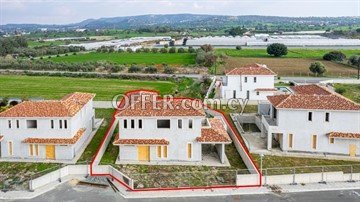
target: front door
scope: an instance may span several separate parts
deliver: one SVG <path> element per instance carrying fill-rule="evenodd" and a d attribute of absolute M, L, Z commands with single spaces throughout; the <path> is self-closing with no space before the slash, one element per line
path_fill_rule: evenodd
<path fill-rule="evenodd" d="M 150 147 L 148 146 L 137 146 L 138 152 L 138 160 L 141 161 L 150 161 Z"/>
<path fill-rule="evenodd" d="M 55 158 L 55 145 L 46 145 L 46 159 L 49 159 L 54 160 Z"/>
<path fill-rule="evenodd" d="M 355 157 L 356 155 L 356 149 L 357 149 L 355 144 L 350 144 L 349 147 L 349 154 L 351 157 Z"/>

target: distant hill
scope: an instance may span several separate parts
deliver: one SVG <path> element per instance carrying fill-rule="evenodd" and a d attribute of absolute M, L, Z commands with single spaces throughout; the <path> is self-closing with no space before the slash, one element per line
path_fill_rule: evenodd
<path fill-rule="evenodd" d="M 43 28 L 58 29 L 79 28 L 96 29 L 117 28 L 115 29 L 141 28 L 153 26 L 166 26 L 174 28 L 213 28 L 235 26 L 255 26 L 259 24 L 265 24 L 270 23 L 283 26 L 288 24 L 289 26 L 298 25 L 318 25 L 325 26 L 323 25 L 343 26 L 360 25 L 360 17 L 288 17 L 266 16 L 247 15 L 241 16 L 210 15 L 188 14 L 168 14 L 166 15 L 144 15 L 108 18 L 92 19 L 88 19 L 77 23 L 62 25 L 52 25 L 30 24 L 9 24 L 0 26 L 2 30 L 13 30 L 17 28 L 27 30 Z"/>

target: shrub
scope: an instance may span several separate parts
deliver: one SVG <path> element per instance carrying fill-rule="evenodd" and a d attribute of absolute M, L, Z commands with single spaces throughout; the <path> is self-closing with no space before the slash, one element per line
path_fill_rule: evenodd
<path fill-rule="evenodd" d="M 272 43 L 274 44 L 270 44 L 267 48 L 267 53 L 270 55 L 272 55 L 276 57 L 280 57 L 284 55 L 287 55 L 288 51 L 287 50 L 287 46 L 283 45 L 285 44 L 277 43 Z"/>
<path fill-rule="evenodd" d="M 56 57 L 60 57 L 60 55 L 58 53 Z"/>
<path fill-rule="evenodd" d="M 201 49 L 206 52 L 210 52 L 213 51 L 213 47 L 209 44 L 205 44 L 199 47 L 201 48 Z"/>
<path fill-rule="evenodd" d="M 169 51 L 165 48 L 161 48 L 160 51 L 162 53 L 167 53 Z"/>
<path fill-rule="evenodd" d="M 150 67 L 147 67 L 143 70 L 147 73 L 156 73 L 157 72 L 157 68 L 156 67 L 148 66 Z"/>
<path fill-rule="evenodd" d="M 172 47 L 169 49 L 169 53 L 176 53 L 176 48 L 174 47 Z"/>
<path fill-rule="evenodd" d="M 44 57 L 40 57 L 41 61 L 43 58 Z"/>
<path fill-rule="evenodd" d="M 142 50 L 146 53 L 149 53 L 150 51 L 150 49 L 149 48 L 145 48 Z"/>
<path fill-rule="evenodd" d="M 335 92 L 338 92 L 336 93 L 342 94 L 346 92 L 346 89 L 343 87 L 337 87 L 339 88 L 335 88 Z"/>
<path fill-rule="evenodd" d="M 195 53 L 197 51 L 191 46 L 189 46 L 188 51 L 190 53 Z"/>
<path fill-rule="evenodd" d="M 329 61 L 344 61 L 342 60 L 346 59 L 346 55 L 339 51 L 332 51 L 328 53 L 326 53 L 323 57 L 323 59 Z"/>
<path fill-rule="evenodd" d="M 159 51 L 158 48 L 152 48 L 151 51 L 153 53 L 157 53 Z"/>
<path fill-rule="evenodd" d="M 142 52 L 142 49 L 136 49 L 135 52 L 138 53 Z"/>
<path fill-rule="evenodd" d="M 317 61 L 318 62 L 311 63 L 310 68 L 309 66 L 309 70 L 313 73 L 318 75 L 322 75 L 325 71 L 326 73 L 326 68 L 322 63 Z"/>
<path fill-rule="evenodd" d="M 162 71 L 166 74 L 173 74 L 175 71 L 175 69 L 171 67 L 167 66 L 165 66 L 164 69 L 164 71 Z"/>
<path fill-rule="evenodd" d="M 133 53 L 133 50 L 131 48 L 127 48 L 126 51 L 129 53 Z"/>
<path fill-rule="evenodd" d="M 212 52 L 206 52 L 201 49 L 200 48 L 197 52 L 196 59 L 195 59 L 197 64 L 202 65 L 206 66 L 204 67 L 209 67 L 213 66 L 216 62 L 217 60 L 217 56 Z"/>
<path fill-rule="evenodd" d="M 75 52 L 71 55 L 77 55 L 77 53 Z"/>
<path fill-rule="evenodd" d="M 52 56 L 48 56 L 49 60 L 51 57 Z"/>
<path fill-rule="evenodd" d="M 237 45 L 236 48 L 236 50 L 241 50 L 243 48 L 239 45 Z"/>
<path fill-rule="evenodd" d="M 117 51 L 118 53 L 122 53 L 125 52 L 124 49 L 119 48 Z"/>
<path fill-rule="evenodd" d="M 133 64 L 132 66 L 131 64 L 131 68 L 130 66 L 128 70 L 129 73 L 133 73 L 140 72 L 142 70 L 141 67 L 138 66 Z"/>
<path fill-rule="evenodd" d="M 66 56 L 68 56 L 67 52 L 65 55 Z"/>
<path fill-rule="evenodd" d="M 170 46 L 168 44 L 164 44 L 164 48 L 168 48 Z"/>
<path fill-rule="evenodd" d="M 183 48 L 179 48 L 177 52 L 180 53 L 185 53 L 185 49 Z"/>

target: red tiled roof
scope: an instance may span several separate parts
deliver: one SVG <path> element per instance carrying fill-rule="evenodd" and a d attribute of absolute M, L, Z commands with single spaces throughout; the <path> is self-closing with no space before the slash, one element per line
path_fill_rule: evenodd
<path fill-rule="evenodd" d="M 266 96 L 272 105 L 276 108 L 300 109 L 311 109 L 332 110 L 360 110 L 360 105 L 348 99 L 336 94 L 324 95 L 318 95 L 296 94 L 292 94 L 288 95 L 282 95 Z"/>
<path fill-rule="evenodd" d="M 209 120 L 211 128 L 202 128 L 201 131 L 201 136 L 196 138 L 197 141 L 200 142 L 206 143 L 210 142 L 219 143 L 217 142 L 226 143 L 231 143 L 231 140 L 223 124 L 220 119 L 214 118 L 210 119 Z"/>
<path fill-rule="evenodd" d="M 119 139 L 119 135 L 117 135 L 114 142 L 112 143 L 115 145 L 122 145 L 120 144 L 127 145 L 167 145 L 170 143 L 167 140 L 163 139 Z"/>
<path fill-rule="evenodd" d="M 266 65 L 254 64 L 250 65 L 248 65 L 243 67 L 237 68 L 235 68 L 226 73 L 226 75 L 277 75 L 273 71 L 266 67 Z"/>
<path fill-rule="evenodd" d="M 331 132 L 329 133 L 328 134 L 329 138 L 337 138 L 352 139 L 360 139 L 360 133 L 351 133 L 335 132 Z"/>
<path fill-rule="evenodd" d="M 291 87 L 291 88 L 296 94 L 313 95 L 329 95 L 333 93 L 329 91 L 330 90 L 326 88 L 315 84 L 311 84 L 309 85 L 300 85 Z"/>
<path fill-rule="evenodd" d="M 4 137 L 0 135 L 0 143 L 2 141 Z"/>
<path fill-rule="evenodd" d="M 254 90 L 256 91 L 260 91 L 258 92 L 265 91 L 277 91 L 277 89 L 275 88 L 258 88 L 256 89 Z"/>
<path fill-rule="evenodd" d="M 204 116 L 205 114 L 202 101 L 200 100 L 184 98 L 175 98 L 167 100 L 164 98 L 159 98 L 157 94 L 152 93 L 151 96 L 140 98 L 133 99 L 133 102 L 128 104 L 126 108 L 119 111 L 116 116 Z M 131 102 L 131 99 L 128 101 Z"/>
<path fill-rule="evenodd" d="M 80 128 L 76 133 L 73 138 L 25 138 L 27 139 L 23 140 L 23 143 L 43 144 L 61 144 L 68 145 L 75 144 L 82 136 L 85 133 L 86 129 L 84 128 Z"/>
<path fill-rule="evenodd" d="M 95 94 L 85 93 L 80 93 L 76 92 L 65 96 L 65 97 L 58 101 L 54 100 L 40 101 L 25 101 L 0 113 L 0 117 L 71 117 L 75 115 L 82 107 L 95 97 Z"/>

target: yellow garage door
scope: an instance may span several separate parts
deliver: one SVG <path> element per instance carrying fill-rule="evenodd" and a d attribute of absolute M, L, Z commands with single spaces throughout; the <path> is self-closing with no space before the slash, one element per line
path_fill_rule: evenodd
<path fill-rule="evenodd" d="M 55 145 L 46 145 L 46 159 L 55 159 Z"/>
<path fill-rule="evenodd" d="M 355 144 L 350 144 L 349 149 L 349 154 L 351 157 L 355 157 L 356 155 L 356 150 L 357 148 Z"/>
<path fill-rule="evenodd" d="M 141 161 L 150 161 L 150 147 L 148 146 L 137 146 L 138 152 L 138 160 Z"/>

